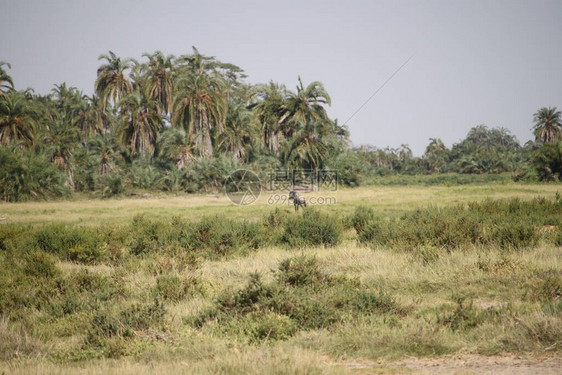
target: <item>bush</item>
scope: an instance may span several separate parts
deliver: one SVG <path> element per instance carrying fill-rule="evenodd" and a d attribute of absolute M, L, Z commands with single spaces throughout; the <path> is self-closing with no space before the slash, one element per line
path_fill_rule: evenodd
<path fill-rule="evenodd" d="M 355 230 L 359 236 L 363 230 L 367 225 L 371 221 L 374 219 L 374 210 L 370 207 L 360 206 L 355 209 L 354 213 L 350 216 L 350 221 Z"/>
<path fill-rule="evenodd" d="M 328 280 L 328 277 L 321 272 L 319 266 L 317 259 L 315 257 L 301 256 L 302 257 L 289 258 L 282 261 L 279 266 L 276 274 L 276 278 L 279 283 L 293 286 L 316 285 L 320 285 Z"/>
<path fill-rule="evenodd" d="M 56 267 L 54 259 L 50 255 L 40 251 L 36 251 L 26 256 L 26 263 L 24 267 L 24 271 L 25 275 L 30 276 L 42 278 L 54 278 L 60 275 L 60 270 Z"/>
<path fill-rule="evenodd" d="M 362 184 L 362 177 L 366 172 L 369 166 L 356 152 L 345 152 L 326 162 L 328 168 L 336 171 L 337 173 L 338 184 L 343 186 L 356 187 Z"/>
<path fill-rule="evenodd" d="M 405 214 L 399 219 L 369 221 L 358 235 L 359 241 L 373 245 L 411 250 L 417 252 L 424 249 L 442 249 L 448 251 L 471 245 L 483 245 L 496 246 L 502 249 L 518 249 L 536 246 L 540 239 L 556 243 L 557 236 L 538 229 L 547 226 L 560 225 L 562 205 L 557 199 L 553 201 L 543 198 L 538 198 L 531 201 L 522 201 L 517 199 L 479 202 L 470 203 L 466 206 L 460 206 L 439 209 L 435 208 L 419 209 Z"/>
<path fill-rule="evenodd" d="M 322 245 L 327 246 L 334 246 L 340 243 L 343 232 L 343 228 L 342 224 L 335 216 L 322 213 L 316 210 L 308 209 L 301 215 L 291 217 L 285 224 L 283 233 L 280 239 L 281 243 L 287 244 L 291 247 L 314 246 Z"/>
<path fill-rule="evenodd" d="M 546 144 L 534 152 L 532 159 L 532 163 L 536 170 L 540 181 L 558 181 L 562 180 L 562 141 Z"/>
<path fill-rule="evenodd" d="M 265 312 L 263 313 L 251 313 L 239 319 L 230 322 L 224 326 L 224 332 L 228 334 L 236 334 L 244 336 L 252 343 L 263 342 L 267 340 L 275 341 L 288 339 L 296 333 L 298 329 L 297 325 L 292 319 L 285 315 L 278 314 L 273 312 Z"/>
<path fill-rule="evenodd" d="M 103 249 L 103 244 L 99 233 L 95 228 L 77 227 L 61 224 L 51 224 L 38 229 L 35 233 L 35 242 L 40 249 L 48 253 L 58 255 L 65 259 L 86 263 L 95 263 L 100 262 L 106 259 L 107 255 Z"/>
<path fill-rule="evenodd" d="M 494 230 L 493 237 L 494 241 L 503 249 L 516 249 L 532 247 L 537 244 L 539 237 L 537 232 L 534 227 L 530 226 L 529 224 L 519 223 L 505 223 Z"/>
<path fill-rule="evenodd" d="M 64 196 L 70 193 L 69 189 L 65 186 L 66 180 L 66 176 L 53 164 L 49 162 L 42 157 L 29 152 L 23 152 L 18 149 L 12 149 L 4 146 L 0 148 L 0 164 L 2 167 L 0 170 L 0 199 L 9 202 L 16 202 L 34 199 L 45 199 Z"/>
<path fill-rule="evenodd" d="M 279 210 L 280 209 L 276 207 L 274 211 L 272 211 L 265 217 L 263 221 L 265 226 L 272 229 L 278 228 L 280 227 L 287 222 L 287 221 L 289 217 L 288 212 Z"/>
<path fill-rule="evenodd" d="M 255 250 L 265 243 L 266 239 L 262 227 L 257 223 L 251 223 L 247 221 L 237 221 L 229 220 L 222 216 L 217 216 L 213 218 L 205 218 L 193 225 L 191 240 L 189 247 L 193 249 L 203 249 L 207 250 L 207 256 L 212 259 L 217 256 L 222 257 L 235 252 L 243 252 L 249 250 Z"/>
<path fill-rule="evenodd" d="M 199 281 L 195 278 L 182 278 L 176 275 L 162 275 L 157 278 L 156 286 L 153 288 L 152 293 L 156 298 L 177 302 L 192 294 L 200 289 Z"/>
<path fill-rule="evenodd" d="M 124 177 L 120 174 L 116 172 L 111 173 L 103 176 L 100 176 L 97 180 L 97 187 L 101 192 L 102 198 L 109 198 L 118 195 L 122 194 L 125 190 L 124 183 Z"/>
<path fill-rule="evenodd" d="M 145 330 L 162 325 L 164 321 L 165 311 L 164 304 L 156 299 L 152 304 L 136 304 L 119 312 L 114 309 L 108 309 L 96 312 L 91 321 L 89 334 L 86 340 L 86 344 L 99 344 L 103 338 L 110 338 L 114 336 L 125 337 L 131 337 L 136 330 Z"/>
<path fill-rule="evenodd" d="M 297 331 L 324 328 L 328 328 L 337 323 L 356 318 L 360 315 L 382 314 L 405 315 L 405 310 L 401 308 L 389 294 L 381 290 L 372 290 L 357 280 L 341 276 L 330 276 L 322 272 L 315 258 L 307 257 L 297 257 L 283 260 L 275 272 L 275 281 L 266 285 L 258 274 L 252 274 L 246 286 L 239 290 L 226 290 L 216 299 L 214 307 L 193 318 L 186 319 L 185 322 L 199 328 L 209 321 L 215 321 L 223 333 L 240 335 L 251 341 L 268 339 L 286 339 Z"/>
<path fill-rule="evenodd" d="M 143 255 L 166 248 L 181 248 L 185 251 L 202 253 L 212 259 L 216 257 L 224 257 L 236 252 L 243 252 L 256 249 L 265 242 L 265 236 L 261 224 L 244 221 L 236 221 L 228 219 L 223 216 L 206 217 L 195 223 L 183 222 L 175 217 L 170 221 L 150 220 L 141 215 L 134 217 L 131 227 L 130 252 L 134 255 Z"/>

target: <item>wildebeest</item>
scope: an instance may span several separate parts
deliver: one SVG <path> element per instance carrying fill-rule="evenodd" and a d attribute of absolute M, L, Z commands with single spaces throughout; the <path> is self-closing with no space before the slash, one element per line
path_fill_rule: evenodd
<path fill-rule="evenodd" d="M 289 194 L 289 200 L 292 200 L 294 204 L 295 210 L 296 211 L 298 211 L 299 206 L 303 206 L 305 207 L 307 206 L 305 197 L 301 197 L 295 190 L 291 190 Z"/>

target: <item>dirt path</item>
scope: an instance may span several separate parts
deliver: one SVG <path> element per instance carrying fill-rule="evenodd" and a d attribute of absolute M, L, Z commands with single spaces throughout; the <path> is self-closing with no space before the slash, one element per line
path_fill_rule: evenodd
<path fill-rule="evenodd" d="M 369 369 L 374 369 L 374 373 L 434 375 L 502 375 L 562 375 L 562 356 L 538 357 L 540 358 L 513 356 L 496 356 L 466 355 L 457 355 L 457 356 L 437 358 L 410 358 L 388 363 L 381 362 L 375 363 L 367 361 L 338 363 L 343 366 L 365 370 L 370 373 Z"/>

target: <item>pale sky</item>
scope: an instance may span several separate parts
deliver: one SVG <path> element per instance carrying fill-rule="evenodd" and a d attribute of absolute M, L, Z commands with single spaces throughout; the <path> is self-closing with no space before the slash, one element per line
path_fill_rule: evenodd
<path fill-rule="evenodd" d="M 421 155 L 430 138 L 441 138 L 448 147 L 464 138 L 471 127 L 481 124 L 506 127 L 523 143 L 531 138 L 532 116 L 540 106 L 556 106 L 562 110 L 562 1 L 432 1 L 305 1 L 179 1 L 126 0 L 120 1 L 0 0 L 0 60 L 12 63 L 11 74 L 17 89 L 34 88 L 37 93 L 46 94 L 57 84 L 64 82 L 90 95 L 93 91 L 99 55 L 112 50 L 119 56 L 140 59 L 143 53 L 159 50 L 176 56 L 191 53 L 191 46 L 196 46 L 200 52 L 237 65 L 244 69 L 249 83 L 279 82 L 294 90 L 299 74 L 305 84 L 317 80 L 322 82 L 332 97 L 332 105 L 327 112 L 343 124 L 405 60 L 415 54 L 408 64 L 348 123 L 354 145 L 369 144 L 380 147 L 409 144 L 416 155 Z"/>

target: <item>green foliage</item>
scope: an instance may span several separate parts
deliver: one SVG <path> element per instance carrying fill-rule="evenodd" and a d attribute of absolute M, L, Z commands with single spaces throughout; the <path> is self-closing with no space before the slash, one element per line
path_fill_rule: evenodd
<path fill-rule="evenodd" d="M 124 177 L 118 173 L 109 173 L 109 174 L 102 176 L 98 178 L 96 186 L 100 189 L 102 198 L 109 198 L 124 193 L 125 189 L 124 184 Z"/>
<path fill-rule="evenodd" d="M 72 261 L 91 264 L 101 262 L 107 259 L 107 254 L 103 245 L 103 239 L 95 228 L 83 227 L 73 227 L 61 224 L 50 224 L 38 229 L 34 235 L 34 241 L 38 248 L 48 253 L 55 254 Z"/>
<path fill-rule="evenodd" d="M 358 234 L 359 241 L 373 245 L 388 246 L 395 248 L 417 250 L 431 248 L 443 249 L 448 251 L 470 245 L 491 245 L 508 250 L 534 247 L 542 237 L 539 233 L 539 228 L 546 225 L 559 225 L 561 208 L 560 201 L 539 198 L 529 202 L 521 201 L 517 199 L 501 201 L 487 201 L 480 203 L 474 202 L 464 206 L 451 207 L 443 209 L 431 208 L 421 209 L 405 214 L 401 218 L 388 220 L 374 219 L 368 222 L 362 232 Z M 545 240 L 552 242 L 552 238 L 543 236 Z"/>
<path fill-rule="evenodd" d="M 504 128 L 489 128 L 484 125 L 480 125 L 471 129 L 464 140 L 458 144 L 454 145 L 451 150 L 451 162 L 454 170 L 460 173 L 476 174 L 487 173 L 500 173 L 508 171 L 514 171 L 518 165 L 520 160 L 519 152 L 521 148 L 515 136 L 510 133 L 510 131 Z"/>
<path fill-rule="evenodd" d="M 0 147 L 0 164 L 2 167 L 0 170 L 0 198 L 7 202 L 16 202 L 39 198 L 44 199 L 66 196 L 70 192 L 65 185 L 66 179 L 65 175 L 54 166 L 39 155 L 35 155 L 29 151 L 23 152 L 18 151 L 4 147 Z"/>
<path fill-rule="evenodd" d="M 330 276 L 321 271 L 316 258 L 306 257 L 283 259 L 275 273 L 275 281 L 269 284 L 264 284 L 259 274 L 252 274 L 246 286 L 238 291 L 227 290 L 218 297 L 213 308 L 190 319 L 186 319 L 186 323 L 202 328 L 210 320 L 217 321 L 224 333 L 237 336 L 248 341 L 285 339 L 293 335 L 296 331 L 327 328 L 360 314 L 403 315 L 407 311 L 400 307 L 391 296 L 382 290 L 374 291 L 357 280 L 341 276 Z"/>
<path fill-rule="evenodd" d="M 153 189 L 157 188 L 157 185 L 161 178 L 161 173 L 156 167 L 151 164 L 149 160 L 143 159 L 139 160 L 135 160 L 132 165 L 130 171 L 130 178 L 133 187 L 137 188 L 146 189 Z M 112 192 L 119 189 L 111 188 Z"/>
<path fill-rule="evenodd" d="M 162 275 L 157 278 L 155 287 L 153 288 L 152 293 L 155 297 L 164 300 L 168 300 L 173 302 L 177 302 L 194 293 L 201 290 L 200 283 L 197 278 L 192 277 L 190 278 L 183 278 L 177 275 Z"/>
<path fill-rule="evenodd" d="M 512 181 L 512 176 L 508 174 L 484 174 L 474 175 L 454 173 L 439 173 L 441 174 L 421 175 L 393 175 L 381 177 L 372 177 L 366 180 L 365 184 L 371 185 L 390 186 L 453 186 L 460 185 L 483 184 L 505 184 Z"/>
<path fill-rule="evenodd" d="M 555 143 L 549 143 L 544 145 L 533 153 L 532 162 L 535 168 L 540 181 L 562 181 L 562 141 Z"/>
<path fill-rule="evenodd" d="M 286 284 L 291 286 L 320 285 L 328 280 L 326 276 L 321 271 L 317 259 L 313 257 L 301 256 L 303 257 L 292 258 L 288 258 L 284 260 L 279 264 L 278 271 L 276 274 L 277 281 L 281 284 Z"/>
<path fill-rule="evenodd" d="M 281 227 L 284 223 L 286 223 L 289 217 L 289 214 L 285 211 L 281 210 L 277 207 L 276 206 L 275 210 L 269 212 L 269 213 L 264 219 L 264 225 L 268 227 L 269 228 L 273 229 Z"/>
<path fill-rule="evenodd" d="M 334 215 L 329 215 L 313 209 L 307 209 L 300 215 L 293 216 L 288 219 L 284 226 L 284 231 L 280 239 L 281 243 L 286 244 L 292 247 L 315 246 L 319 245 L 330 246 L 334 246 L 340 243 L 343 232 L 343 226 L 339 219 Z"/>
<path fill-rule="evenodd" d="M 135 255 L 144 255 L 156 252 L 167 247 L 177 247 L 186 252 L 196 252 L 209 258 L 222 257 L 238 253 L 254 250 L 263 245 L 268 240 L 261 225 L 243 220 L 239 221 L 230 220 L 223 216 L 207 217 L 197 222 L 181 222 L 178 218 L 170 221 L 150 220 L 141 215 L 135 217 L 131 225 L 131 234 L 128 245 L 131 253 Z"/>
<path fill-rule="evenodd" d="M 345 152 L 338 155 L 334 158 L 326 162 L 326 168 L 337 171 L 338 184 L 342 186 L 356 187 L 362 184 L 362 178 L 368 169 L 368 165 L 357 153 L 349 152 Z"/>
<path fill-rule="evenodd" d="M 55 259 L 50 255 L 43 252 L 38 251 L 30 253 L 26 257 L 26 262 L 23 270 L 25 275 L 33 277 L 44 278 L 54 278 L 60 275 L 60 271 L 55 264 Z"/>
<path fill-rule="evenodd" d="M 350 220 L 351 224 L 356 231 L 359 236 L 369 222 L 373 221 L 374 217 L 374 210 L 370 207 L 364 206 L 360 206 L 355 209 L 353 214 L 351 215 Z"/>
<path fill-rule="evenodd" d="M 539 236 L 536 229 L 527 223 L 506 223 L 495 229 L 492 236 L 502 249 L 512 249 L 527 248 L 535 246 L 539 240 Z"/>
<path fill-rule="evenodd" d="M 87 335 L 83 342 L 81 349 L 82 352 L 101 350 L 101 355 L 111 358 L 129 354 L 130 342 L 137 331 L 145 331 L 151 328 L 160 328 L 163 324 L 166 311 L 163 303 L 155 299 L 153 303 L 137 304 L 121 310 L 120 311 L 114 308 L 109 308 L 97 311 L 91 319 Z"/>

